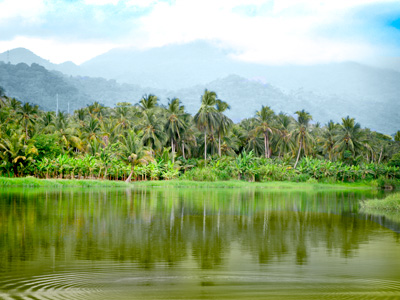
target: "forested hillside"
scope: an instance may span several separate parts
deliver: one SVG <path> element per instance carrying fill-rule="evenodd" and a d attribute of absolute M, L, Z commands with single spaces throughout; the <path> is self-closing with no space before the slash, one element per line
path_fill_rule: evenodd
<path fill-rule="evenodd" d="M 121 84 L 114 80 L 82 76 L 68 76 L 56 71 L 49 71 L 37 64 L 27 65 L 22 63 L 16 65 L 0 63 L 0 84 L 10 97 L 14 97 L 22 101 L 37 104 L 44 110 L 56 110 L 57 93 L 59 101 L 59 110 L 67 112 L 69 107 L 71 113 L 76 109 L 84 107 L 96 101 L 108 106 L 112 107 L 121 102 L 137 103 L 143 95 L 154 94 L 159 98 L 161 104 L 166 105 L 169 99 L 178 97 L 185 106 L 188 112 L 194 114 L 198 108 L 201 96 L 205 89 L 215 90 L 219 98 L 229 103 L 231 108 L 226 114 L 235 122 L 252 116 L 260 105 L 269 105 L 275 112 L 283 111 L 291 116 L 296 111 L 306 107 L 318 122 L 325 125 L 330 119 L 338 123 L 343 116 L 350 115 L 365 126 L 374 130 L 388 134 L 392 134 L 397 131 L 400 123 L 400 101 L 396 101 L 394 88 L 381 97 L 379 101 L 375 101 L 373 97 L 358 98 L 351 94 L 329 94 L 303 89 L 284 91 L 270 84 L 257 80 L 250 80 L 236 75 L 232 75 L 203 84 L 188 88 L 171 91 L 153 88 L 146 88 L 133 84 Z"/>

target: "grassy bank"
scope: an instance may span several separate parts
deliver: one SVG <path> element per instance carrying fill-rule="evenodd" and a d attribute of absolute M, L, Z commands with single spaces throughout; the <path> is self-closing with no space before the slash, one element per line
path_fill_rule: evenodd
<path fill-rule="evenodd" d="M 378 213 L 400 213 L 400 193 L 395 193 L 397 194 L 392 194 L 387 197 L 384 199 L 376 199 L 368 200 L 362 203 L 361 205 L 365 212 L 374 214 Z"/>
<path fill-rule="evenodd" d="M 300 190 L 311 189 L 372 189 L 378 187 L 371 182 L 342 183 L 342 182 L 332 183 L 302 182 L 276 181 L 264 182 L 250 182 L 237 180 L 223 181 L 214 181 L 210 182 L 206 181 L 180 180 L 175 180 L 163 181 L 158 180 L 152 181 L 135 181 L 130 184 L 123 181 L 101 180 L 81 180 L 59 179 L 39 179 L 34 177 L 12 178 L 0 177 L 0 187 L 126 187 L 130 186 L 137 187 L 185 187 L 208 188 L 247 188 L 251 187 L 271 189 L 296 189 Z"/>
<path fill-rule="evenodd" d="M 300 183 L 284 181 L 260 182 L 251 182 L 235 180 L 225 181 L 214 181 L 210 182 L 204 181 L 176 180 L 171 180 L 169 181 L 147 181 L 133 182 L 133 185 L 137 187 L 185 187 L 208 188 L 244 188 L 253 187 L 270 189 L 297 189 L 301 190 L 308 189 L 371 189 L 377 188 L 370 183 L 361 182 L 353 183 L 334 183 L 332 184 L 304 182 Z"/>
<path fill-rule="evenodd" d="M 96 180 L 80 180 L 58 179 L 40 179 L 33 177 L 16 178 L 12 178 L 0 177 L 0 187 L 127 187 L 131 185 L 122 181 Z"/>

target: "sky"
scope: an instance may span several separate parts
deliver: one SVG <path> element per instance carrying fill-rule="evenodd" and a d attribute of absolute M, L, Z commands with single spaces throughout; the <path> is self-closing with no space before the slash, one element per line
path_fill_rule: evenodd
<path fill-rule="evenodd" d="M 232 56 L 239 60 L 278 65 L 287 64 L 310 64 L 346 61 L 367 61 L 383 57 L 400 57 L 400 0 L 395 0 L 0 0 L 0 53 L 18 47 L 23 47 L 54 63 L 69 61 L 79 64 L 114 48 L 127 47 L 138 49 L 145 49 L 173 44 L 182 44 L 200 40 L 204 40 L 229 50 Z"/>

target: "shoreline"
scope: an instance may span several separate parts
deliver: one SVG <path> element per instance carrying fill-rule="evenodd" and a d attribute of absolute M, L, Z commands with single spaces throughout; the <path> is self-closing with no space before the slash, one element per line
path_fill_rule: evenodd
<path fill-rule="evenodd" d="M 251 182 L 235 180 L 225 181 L 200 181 L 182 180 L 134 181 L 127 183 L 123 181 L 117 181 L 97 179 L 41 179 L 33 177 L 24 177 L 14 178 L 0 177 L 0 187 L 134 187 L 145 187 L 188 188 L 249 188 L 294 189 L 338 189 L 342 190 L 347 189 L 377 189 L 377 186 L 367 182 L 343 183 L 318 183 L 281 181 L 259 182 Z"/>
<path fill-rule="evenodd" d="M 335 189 L 345 190 L 348 189 L 376 189 L 377 187 L 364 182 L 358 183 L 334 183 L 336 184 L 328 183 L 315 183 L 282 181 L 258 182 L 251 182 L 235 180 L 225 181 L 201 181 L 179 180 L 171 180 L 169 181 L 148 181 L 132 182 L 134 187 L 151 187 L 160 188 L 164 187 L 169 188 L 256 188 L 273 189 L 312 190 Z"/>
<path fill-rule="evenodd" d="M 0 188 L 15 187 L 72 187 L 129 187 L 132 185 L 123 181 L 116 181 L 96 179 L 41 179 L 34 177 L 22 177 L 14 178 L 0 177 Z"/>

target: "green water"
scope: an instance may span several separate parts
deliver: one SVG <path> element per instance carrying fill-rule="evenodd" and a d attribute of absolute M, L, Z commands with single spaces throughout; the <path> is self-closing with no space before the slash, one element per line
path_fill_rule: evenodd
<path fill-rule="evenodd" d="M 353 192 L 272 190 L 260 189 L 177 189 L 145 188 L 137 190 L 115 189 L 65 189 L 60 190 L 24 189 L 0 189 L 0 299 L 400 299 L 400 224 L 378 216 L 368 216 L 359 212 L 359 199 L 383 196 L 373 192 L 359 191 Z"/>

